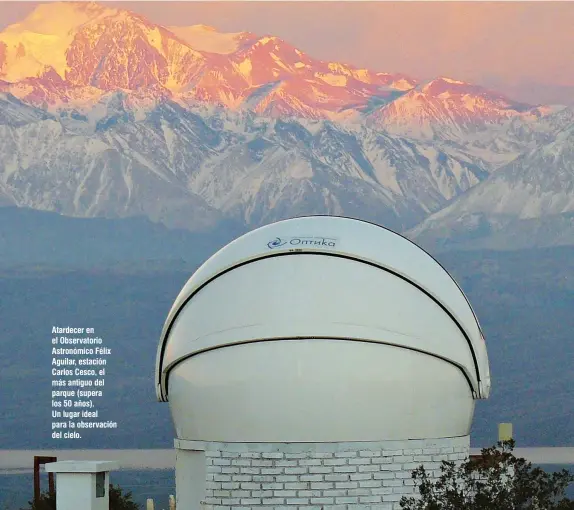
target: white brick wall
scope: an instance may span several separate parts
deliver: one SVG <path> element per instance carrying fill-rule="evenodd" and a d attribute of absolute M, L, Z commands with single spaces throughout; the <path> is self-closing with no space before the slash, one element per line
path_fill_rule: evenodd
<path fill-rule="evenodd" d="M 436 476 L 440 473 L 440 461 L 445 460 L 466 460 L 469 453 L 469 437 L 426 440 L 338 443 L 244 443 L 187 442 L 187 448 L 205 451 L 206 471 L 206 496 L 202 504 L 203 510 L 363 510 L 395 510 L 400 508 L 399 501 L 405 495 L 413 494 L 415 489 L 411 471 L 422 464 Z"/>

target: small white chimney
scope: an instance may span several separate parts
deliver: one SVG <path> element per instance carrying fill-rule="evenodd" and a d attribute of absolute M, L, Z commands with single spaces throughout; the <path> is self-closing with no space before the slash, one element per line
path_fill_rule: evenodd
<path fill-rule="evenodd" d="M 119 463 L 111 461 L 77 461 L 73 460 L 48 463 L 44 466 L 46 471 L 56 473 L 56 510 L 109 510 L 109 472 L 113 469 L 119 469 Z"/>

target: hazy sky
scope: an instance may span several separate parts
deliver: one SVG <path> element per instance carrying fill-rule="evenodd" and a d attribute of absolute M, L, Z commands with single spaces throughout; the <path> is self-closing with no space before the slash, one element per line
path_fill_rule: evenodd
<path fill-rule="evenodd" d="M 574 102 L 574 2 L 557 1 L 523 2 L 326 2 L 245 2 L 241 1 L 221 2 L 106 2 L 146 15 L 151 21 L 165 25 L 209 24 L 222 31 L 251 31 L 262 35 L 270 33 L 286 40 L 315 57 L 352 63 L 382 71 L 407 73 L 419 79 L 443 75 L 496 87 L 518 99 L 540 102 Z M 35 7 L 35 2 L 0 2 L 0 28 L 21 19 Z"/>

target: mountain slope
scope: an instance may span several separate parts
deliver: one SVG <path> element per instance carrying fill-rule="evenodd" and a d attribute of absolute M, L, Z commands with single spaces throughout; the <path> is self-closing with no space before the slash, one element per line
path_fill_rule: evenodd
<path fill-rule="evenodd" d="M 510 224 L 519 227 L 517 221 L 542 219 L 539 225 L 548 228 L 552 217 L 556 220 L 554 227 L 549 230 L 555 230 L 558 237 L 562 236 L 564 240 L 571 238 L 566 232 L 571 230 L 571 222 L 565 214 L 574 212 L 574 123 L 558 132 L 553 140 L 521 156 L 491 175 L 486 180 L 455 200 L 449 205 L 431 216 L 409 233 L 415 240 L 428 243 L 446 241 L 456 244 L 456 238 L 462 236 L 483 236 L 504 229 L 508 229 Z"/>
<path fill-rule="evenodd" d="M 12 268 L 38 266 L 46 268 L 59 267 L 68 270 L 81 268 L 116 267 L 125 263 L 126 270 L 145 267 L 172 268 L 184 266 L 193 270 L 225 244 L 245 232 L 230 226 L 205 233 L 194 233 L 181 229 L 169 229 L 144 217 L 117 219 L 93 218 L 71 218 L 56 213 L 16 207 L 0 207 L 0 271 Z"/>
<path fill-rule="evenodd" d="M 564 246 L 574 246 L 574 212 L 561 214 L 547 215 L 538 218 L 520 219 L 508 215 L 479 213 L 470 213 L 461 215 L 455 222 L 444 223 L 436 222 L 429 227 L 425 222 L 405 234 L 429 252 L 443 252 L 459 250 L 520 250 Z"/>
<path fill-rule="evenodd" d="M 53 118 L 51 115 L 40 109 L 27 105 L 11 94 L 1 93 L 0 91 L 0 125 L 22 126 L 23 125 L 48 119 Z"/>
<path fill-rule="evenodd" d="M 318 60 L 278 37 L 240 32 L 225 35 L 208 26 L 162 27 L 133 12 L 89 2 L 40 4 L 23 22 L 10 26 L 0 34 L 0 205 L 18 205 L 83 217 L 126 217 L 142 215 L 171 227 L 198 230 L 210 229 L 230 220 L 249 227 L 299 214 L 345 214 L 378 222 L 398 230 L 409 229 L 434 214 L 412 234 L 449 229 L 467 231 L 479 215 L 492 231 L 507 231 L 523 219 L 562 214 L 571 210 L 571 182 L 566 177 L 572 152 L 565 148 L 574 116 L 571 109 L 521 104 L 478 86 L 445 77 L 419 84 L 406 76 L 363 69 L 344 63 Z M 461 227 L 458 218 L 467 213 L 470 220 Z M 562 218 L 554 228 L 569 224 Z M 555 239 L 570 239 L 557 233 Z M 547 165 L 555 170 L 541 172 Z"/>
<path fill-rule="evenodd" d="M 309 116 L 315 118 L 335 118 L 342 110 L 366 107 L 374 96 L 383 101 L 414 86 L 414 81 L 405 76 L 371 71 L 340 63 L 324 62 L 313 58 L 275 36 L 259 36 L 244 32 L 224 34 L 202 25 L 189 27 L 162 27 L 130 11 L 106 7 L 92 2 L 56 2 L 41 5 L 22 22 L 8 27 L 0 35 L 0 69 L 1 89 L 37 105 L 57 106 L 97 101 L 103 93 L 120 89 L 147 94 L 150 98 L 171 97 L 185 104 L 198 101 L 225 105 L 230 108 L 248 107 L 269 115 Z M 278 88 L 268 87 L 274 83 L 280 84 Z"/>
<path fill-rule="evenodd" d="M 258 225 L 264 222 L 298 214 L 329 213 L 364 217 L 396 228 L 415 223 L 431 211 L 436 210 L 448 199 L 479 181 L 484 176 L 476 167 L 449 157 L 428 147 L 368 130 L 353 131 L 328 121 L 313 123 L 275 120 L 269 123 L 245 145 L 238 146 L 226 154 L 206 163 L 190 180 L 191 188 L 212 205 L 234 215 L 238 214 L 250 224 Z"/>
<path fill-rule="evenodd" d="M 147 123 L 133 123 L 133 114 L 125 110 L 122 101 L 110 102 L 102 118 L 91 123 L 73 119 L 74 132 L 70 132 L 59 118 L 51 117 L 22 125 L 0 124 L 0 142 L 1 180 L 4 190 L 17 205 L 56 212 L 72 216 L 85 216 L 121 217 L 143 215 L 173 227 L 200 229 L 211 227 L 223 219 L 220 214 L 182 184 L 175 168 L 168 162 L 177 158 L 177 154 L 168 155 L 169 149 L 165 144 L 162 151 L 156 144 L 157 134 L 162 128 L 151 120 Z M 200 119 L 182 112 L 177 135 L 192 138 L 205 129 L 202 142 L 193 155 L 196 161 L 211 150 L 210 143 L 218 144 L 217 135 L 207 128 Z M 77 124 L 82 124 L 86 132 L 81 132 Z"/>
<path fill-rule="evenodd" d="M 39 6 L 30 16 L 0 33 L 0 90 L 11 93 L 28 102 L 54 111 L 63 107 L 80 108 L 94 105 L 108 92 L 122 89 L 136 102 L 150 105 L 169 98 L 187 107 L 195 107 L 199 103 L 215 104 L 236 110 L 247 109 L 268 117 L 289 117 L 358 122 L 402 136 L 465 145 L 454 148 L 480 166 L 506 164 L 527 148 L 513 135 L 508 137 L 500 124 L 516 118 L 514 130 L 542 110 L 532 108 L 475 85 L 444 77 L 417 86 L 416 80 L 403 75 L 358 68 L 350 64 L 318 60 L 278 37 L 241 32 L 226 34 L 204 25 L 185 27 L 162 27 L 130 11 L 106 7 L 92 2 L 54 3 Z"/>
<path fill-rule="evenodd" d="M 512 101 L 496 93 L 481 87 L 449 78 L 441 77 L 415 88 L 387 105 L 381 107 L 369 115 L 370 122 L 393 133 L 416 138 L 433 139 L 463 139 L 467 133 L 482 130 L 490 124 L 515 116 L 529 110 L 530 106 Z"/>
<path fill-rule="evenodd" d="M 244 46 L 254 43 L 258 37 L 254 34 L 249 32 L 223 33 L 218 32 L 216 28 L 206 25 L 200 24 L 189 26 L 170 26 L 166 28 L 191 47 L 199 51 L 211 53 L 224 54 L 234 53 Z"/>
<path fill-rule="evenodd" d="M 397 229 L 411 227 L 442 207 L 447 201 L 484 179 L 488 174 L 474 164 L 443 152 L 428 144 L 414 142 L 361 127 L 347 127 L 328 121 L 285 121 L 262 118 L 250 112 L 233 113 L 222 109 L 188 109 L 166 99 L 150 107 L 133 106 L 130 94 L 112 93 L 103 96 L 94 108 L 77 111 L 65 110 L 54 116 L 22 104 L 20 118 L 0 126 L 0 181 L 13 204 L 82 217 L 123 217 L 143 215 L 172 227 L 200 230 L 213 227 L 223 221 L 240 221 L 252 226 L 298 214 L 345 214 L 377 221 Z M 13 118 L 17 99 L 10 103 Z"/>

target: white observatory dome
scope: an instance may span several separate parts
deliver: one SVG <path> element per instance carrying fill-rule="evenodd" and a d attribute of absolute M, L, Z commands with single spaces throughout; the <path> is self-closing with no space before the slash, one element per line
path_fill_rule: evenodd
<path fill-rule="evenodd" d="M 169 402 L 178 438 L 195 441 L 252 442 L 338 442 L 457 437 L 469 435 L 475 400 L 489 397 L 490 377 L 486 346 L 478 321 L 463 292 L 449 274 L 426 252 L 398 234 L 368 222 L 333 216 L 314 216 L 286 220 L 259 228 L 233 241 L 207 260 L 193 275 L 177 297 L 164 326 L 157 356 L 156 379 L 158 400 Z"/>

